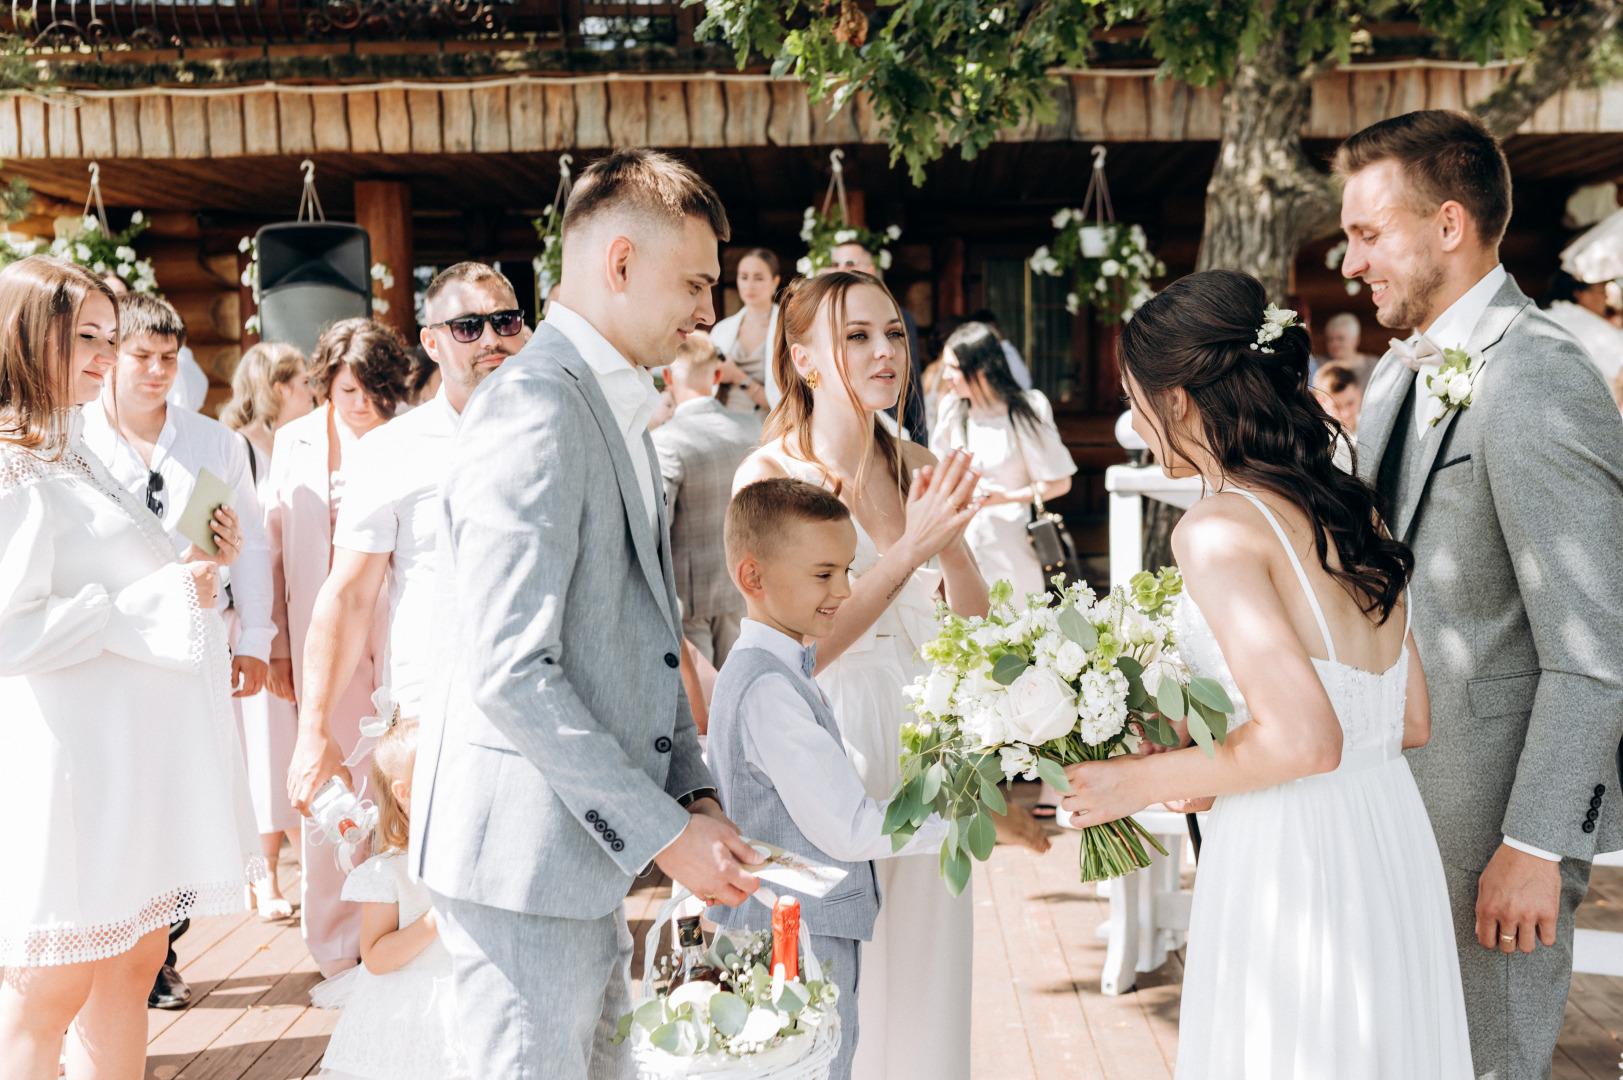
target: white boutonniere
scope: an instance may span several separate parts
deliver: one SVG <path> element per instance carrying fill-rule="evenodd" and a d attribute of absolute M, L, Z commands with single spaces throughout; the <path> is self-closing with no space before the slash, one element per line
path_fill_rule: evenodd
<path fill-rule="evenodd" d="M 1483 358 L 1460 349 L 1450 348 L 1444 350 L 1442 365 L 1436 373 L 1426 377 L 1427 391 L 1423 406 L 1425 423 L 1428 427 L 1436 425 L 1452 411 L 1466 408 L 1471 404 L 1475 381 L 1484 363 Z"/>

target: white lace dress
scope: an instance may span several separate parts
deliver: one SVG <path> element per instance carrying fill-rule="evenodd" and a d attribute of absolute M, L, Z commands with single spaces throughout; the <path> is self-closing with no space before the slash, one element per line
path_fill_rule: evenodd
<path fill-rule="evenodd" d="M 1334 772 L 1218 799 L 1207 823 L 1195 887 L 1181 1004 L 1177 1077 L 1182 1080 L 1471 1080 L 1472 1066 L 1449 901 L 1435 837 L 1401 747 L 1409 654 L 1406 647 L 1392 667 L 1377 675 L 1339 662 L 1316 597 L 1283 531 L 1269 509 L 1248 492 L 1239 492 L 1258 506 L 1284 542 L 1328 648 L 1329 658 L 1312 660 L 1343 728 L 1342 762 Z M 1181 653 L 1193 673 L 1220 681 L 1237 707 L 1230 730 L 1251 718 L 1207 621 L 1186 592 L 1173 616 Z"/>
<path fill-rule="evenodd" d="M 437 935 L 420 953 L 396 970 L 379 976 L 358 965 L 312 989 L 310 998 L 318 1007 L 343 1009 L 323 1059 L 323 1080 L 462 1080 L 470 1075 L 456 1032 L 452 957 Z M 432 900 L 428 887 L 409 878 L 405 853 L 396 851 L 371 857 L 347 878 L 341 898 L 352 903 L 398 903 L 401 928 L 414 924 L 431 908 Z"/>
<path fill-rule="evenodd" d="M 199 607 L 195 587 L 156 517 L 114 482 L 80 440 L 78 410 L 74 411 L 65 451 L 53 462 L 0 442 L 0 818 L 0 966 L 44 966 L 101 960 L 127 951 L 143 935 L 185 917 L 240 912 L 244 883 L 263 868 L 229 693 L 229 663 L 222 622 Z"/>

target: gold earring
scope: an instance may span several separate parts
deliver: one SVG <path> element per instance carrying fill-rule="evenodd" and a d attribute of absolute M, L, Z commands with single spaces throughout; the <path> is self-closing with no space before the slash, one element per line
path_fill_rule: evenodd
<path fill-rule="evenodd" d="M 805 376 L 805 382 L 808 388 L 814 390 L 818 387 L 819 381 L 819 373 L 814 369 Z"/>

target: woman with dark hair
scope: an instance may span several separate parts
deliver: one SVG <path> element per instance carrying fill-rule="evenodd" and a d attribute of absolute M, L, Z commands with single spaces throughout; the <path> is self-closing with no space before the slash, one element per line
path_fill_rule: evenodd
<path fill-rule="evenodd" d="M 133 1080 L 142 1076 L 147 1036 L 147 1000 L 167 950 L 172 922 L 238 911 L 244 886 L 262 873 L 241 750 L 232 723 L 230 663 L 222 621 L 205 615 L 219 595 L 218 565 L 210 561 L 183 562 L 154 512 L 117 482 L 84 443 L 81 407 L 95 404 L 115 364 L 120 322 L 110 289 L 82 266 L 34 255 L 0 271 L 0 791 L 6 818 L 0 857 L 0 1078 L 56 1078 L 65 1046 L 66 1075 L 91 1080 Z"/>
<path fill-rule="evenodd" d="M 359 441 L 391 419 L 406 396 L 411 363 L 407 345 L 396 331 L 371 319 L 355 318 L 336 323 L 322 335 L 310 360 L 310 381 L 324 406 L 276 431 L 264 511 L 274 577 L 273 616 L 278 631 L 271 652 L 269 690 L 286 700 L 298 701 L 302 695 L 304 646 L 317 595 L 332 566 L 332 531 L 343 496 L 343 462 Z M 360 907 L 340 900 L 344 877 L 319 829 L 306 817 L 302 822 L 302 932 L 321 973 L 330 977 L 360 961 Z M 388 607 L 387 590 L 380 592 L 368 644 L 333 714 L 333 733 L 348 754 L 359 741 L 359 722 L 372 713 L 371 695 L 383 683 Z"/>
<path fill-rule="evenodd" d="M 987 581 L 1011 580 L 1018 605 L 1024 607 L 1026 595 L 1045 591 L 1042 567 L 1025 533 L 1036 502 L 1054 499 L 1069 491 L 1076 465 L 1057 432 L 1049 402 L 1039 390 L 1022 391 L 1008 366 L 1000 338 L 984 323 L 970 322 L 958 328 L 946 341 L 942 356 L 942 382 L 947 392 L 931 430 L 931 449 L 943 458 L 953 449 L 970 453 L 983 473 L 979 511 L 964 535 Z"/>
<path fill-rule="evenodd" d="M 1201 475 L 1211 493 L 1181 519 L 1172 542 L 1186 584 L 1173 615 L 1179 652 L 1193 674 L 1218 681 L 1236 707 L 1225 742 L 1209 757 L 1198 747 L 1068 767 L 1072 793 L 1062 803 L 1079 826 L 1102 825 L 1164 800 L 1186 810 L 1210 808 L 1190 924 L 1180 1021 L 1178 1077 L 1226 1078 L 1406 1076 L 1466 1080 L 1473 1075 L 1450 906 L 1438 847 L 1403 749 L 1424 745 L 1430 734 L 1429 699 L 1408 621 L 1409 548 L 1387 535 L 1371 488 L 1333 463 L 1340 428 L 1322 409 L 1308 384 L 1309 335 L 1290 312 L 1273 308 L 1256 279 L 1234 271 L 1211 271 L 1180 279 L 1140 309 L 1123 331 L 1118 351 L 1136 428 L 1170 477 Z"/>
<path fill-rule="evenodd" d="M 742 305 L 739 311 L 717 322 L 711 333 L 711 339 L 725 361 L 722 367 L 722 386 L 717 398 L 732 411 L 764 415 L 781 397 L 771 366 L 772 344 L 777 336 L 778 310 L 776 299 L 781 280 L 779 259 L 770 249 L 756 247 L 744 252 L 737 265 L 735 283 Z"/>

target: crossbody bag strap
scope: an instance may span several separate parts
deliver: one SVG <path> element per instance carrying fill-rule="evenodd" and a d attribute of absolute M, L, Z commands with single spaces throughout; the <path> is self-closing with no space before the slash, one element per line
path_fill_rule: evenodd
<path fill-rule="evenodd" d="M 1009 412 L 1010 434 L 1021 461 L 1023 470 L 1027 476 L 1029 485 L 1033 496 L 1031 513 L 1033 522 L 1044 515 L 1046 511 L 1040 489 L 1040 483 L 1035 477 L 1029 467 L 1029 463 L 1025 454 L 1015 418 L 1011 408 Z"/>

